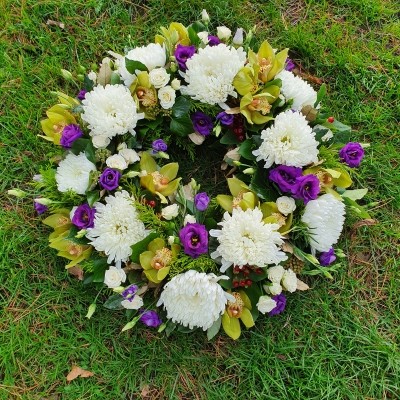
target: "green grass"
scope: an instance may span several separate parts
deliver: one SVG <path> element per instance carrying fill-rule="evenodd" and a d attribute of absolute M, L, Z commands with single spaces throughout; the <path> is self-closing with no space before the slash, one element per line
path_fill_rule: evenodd
<path fill-rule="evenodd" d="M 4 0 L 0 5 L 0 166 L 3 173 L 0 182 L 0 305 L 0 399 L 400 399 L 400 312 L 399 223 L 400 219 L 399 126 L 400 105 L 398 80 L 400 48 L 399 8 L 394 0 L 271 1 L 267 2 L 194 0 L 178 3 L 174 1 L 49 0 L 23 1 Z M 100 308 L 90 321 L 84 317 L 96 293 L 68 275 L 52 250 L 47 247 L 47 230 L 35 217 L 30 203 L 8 197 L 5 190 L 15 187 L 24 188 L 52 148 L 37 137 L 45 111 L 54 101 L 49 92 L 56 89 L 74 93 L 75 88 L 65 83 L 59 74 L 60 68 L 73 69 L 80 63 L 86 66 L 99 61 L 108 50 L 121 51 L 129 44 L 142 44 L 153 38 L 158 26 L 176 20 L 186 24 L 198 17 L 203 7 L 207 9 L 214 25 L 250 28 L 256 24 L 260 39 L 268 38 L 276 47 L 290 47 L 292 57 L 302 64 L 304 74 L 320 78 L 327 83 L 329 92 L 328 105 L 338 119 L 354 126 L 352 139 L 371 143 L 359 174 L 358 185 L 370 188 L 365 201 L 377 225 L 348 228 L 341 244 L 348 254 L 346 266 L 328 282 L 320 278 L 306 279 L 313 290 L 290 296 L 286 313 L 271 319 L 260 319 L 256 327 L 234 343 L 223 335 L 209 343 L 201 332 L 191 335 L 175 334 L 168 338 L 141 327 L 126 333 L 119 333 L 125 322 L 124 315 Z M 211 179 L 206 175 L 211 159 L 204 150 L 198 154 L 199 167 L 187 171 L 210 187 L 222 182 L 216 163 Z M 65 377 L 74 364 L 93 371 L 96 376 L 86 379 L 79 378 L 68 384 Z M 63 22 L 66 28 L 45 24 L 48 19 Z"/>

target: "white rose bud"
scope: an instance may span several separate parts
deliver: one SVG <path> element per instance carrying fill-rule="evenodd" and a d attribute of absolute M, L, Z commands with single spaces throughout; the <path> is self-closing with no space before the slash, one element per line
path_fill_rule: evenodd
<path fill-rule="evenodd" d="M 193 216 L 189 214 L 187 214 L 184 219 L 184 223 L 183 221 L 184 226 L 189 223 L 196 223 L 196 218 Z"/>
<path fill-rule="evenodd" d="M 127 149 L 121 149 L 118 154 L 123 157 L 128 164 L 131 164 L 140 161 L 140 157 L 139 156 L 135 150 L 126 148 Z"/>
<path fill-rule="evenodd" d="M 171 87 L 175 90 L 179 90 L 181 86 L 181 83 L 179 79 L 175 78 L 176 79 L 173 79 L 171 83 Z"/>
<path fill-rule="evenodd" d="M 261 296 L 256 306 L 257 306 L 257 309 L 263 314 L 265 314 L 271 311 L 275 308 L 277 304 L 275 300 L 268 296 Z"/>
<path fill-rule="evenodd" d="M 169 236 L 168 239 L 168 243 L 170 246 L 175 243 L 175 236 Z"/>
<path fill-rule="evenodd" d="M 201 18 L 203 23 L 208 24 L 208 23 L 210 20 L 210 18 L 206 10 L 204 9 L 203 9 L 201 14 Z"/>
<path fill-rule="evenodd" d="M 297 277 L 295 273 L 295 272 L 290 269 L 289 269 L 285 271 L 285 272 L 282 279 L 282 285 L 284 288 L 285 289 L 290 292 L 295 292 L 297 288 Z"/>
<path fill-rule="evenodd" d="M 204 44 L 208 44 L 208 36 L 209 36 L 208 32 L 204 31 L 200 32 L 198 32 L 197 35 Z"/>
<path fill-rule="evenodd" d="M 271 267 L 267 269 L 268 279 L 272 282 L 280 283 L 281 280 L 284 274 L 285 270 L 282 266 L 278 265 L 278 266 Z"/>
<path fill-rule="evenodd" d="M 126 278 L 126 275 L 123 269 L 119 268 L 117 268 L 114 266 L 110 266 L 108 270 L 105 272 L 104 283 L 110 288 L 115 288 L 121 285 L 122 282 L 125 282 Z"/>
<path fill-rule="evenodd" d="M 219 39 L 224 40 L 228 40 L 231 35 L 231 30 L 228 28 L 224 26 L 219 26 L 221 27 L 217 27 L 217 35 Z"/>
<path fill-rule="evenodd" d="M 106 163 L 106 165 L 110 168 L 121 170 L 123 170 L 127 168 L 128 166 L 127 162 L 123 156 L 119 154 L 115 154 L 107 158 Z"/>
<path fill-rule="evenodd" d="M 92 71 L 91 70 L 88 74 L 88 78 L 93 82 L 96 83 L 97 79 L 97 75 L 96 72 Z"/>
<path fill-rule="evenodd" d="M 143 305 L 143 300 L 140 296 L 136 295 L 131 299 L 121 301 L 121 306 L 122 306 L 126 309 L 131 309 L 136 310 L 142 307 Z"/>
<path fill-rule="evenodd" d="M 243 34 L 243 30 L 242 28 L 238 28 L 233 38 L 232 43 L 235 45 L 239 46 L 243 44 L 244 39 Z"/>
<path fill-rule="evenodd" d="M 273 282 L 272 285 L 264 285 L 263 287 L 266 293 L 268 293 L 272 295 L 277 295 L 281 294 L 282 290 L 282 286 L 279 283 Z"/>
<path fill-rule="evenodd" d="M 178 216 L 179 211 L 179 207 L 177 204 L 173 204 L 164 208 L 163 208 L 161 213 L 163 218 L 167 220 L 171 220 L 176 217 Z"/>
<path fill-rule="evenodd" d="M 105 148 L 109 145 L 110 141 L 110 140 L 107 136 L 97 135 L 92 137 L 92 142 L 94 147 L 102 149 Z"/>
<path fill-rule="evenodd" d="M 286 216 L 287 215 L 293 212 L 296 208 L 295 201 L 293 198 L 286 196 L 282 196 L 277 199 L 276 202 L 279 212 Z"/>
<path fill-rule="evenodd" d="M 169 81 L 170 77 L 170 76 L 164 68 L 155 68 L 149 72 L 149 80 L 152 85 L 156 88 L 159 89 L 167 85 Z"/>
<path fill-rule="evenodd" d="M 172 108 L 175 102 L 176 94 L 175 95 L 175 90 L 170 86 L 165 86 L 158 90 L 158 98 L 160 101 L 161 108 L 168 109 Z"/>

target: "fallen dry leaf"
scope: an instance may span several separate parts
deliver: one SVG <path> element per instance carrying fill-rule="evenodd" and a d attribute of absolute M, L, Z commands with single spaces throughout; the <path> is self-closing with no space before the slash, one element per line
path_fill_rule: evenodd
<path fill-rule="evenodd" d="M 84 273 L 82 269 L 78 266 L 73 266 L 75 267 L 68 268 L 69 275 L 70 274 L 76 277 L 77 277 L 78 280 L 82 281 L 83 279 Z"/>
<path fill-rule="evenodd" d="M 359 221 L 352 226 L 352 230 L 355 230 L 359 228 L 360 227 L 365 226 L 369 226 L 376 225 L 378 222 L 376 220 L 372 219 L 365 219 L 360 221 Z"/>
<path fill-rule="evenodd" d="M 61 27 L 59 28 L 63 29 L 65 28 L 65 24 L 61 22 L 56 21 L 48 19 L 46 23 L 48 25 Z"/>
<path fill-rule="evenodd" d="M 298 279 L 297 280 L 297 290 L 303 291 L 308 290 L 311 288 L 304 282 Z"/>
<path fill-rule="evenodd" d="M 74 365 L 69 373 L 66 378 L 68 382 L 69 382 L 79 377 L 85 378 L 93 376 L 94 374 L 93 372 L 89 371 L 83 369 L 78 366 Z"/>

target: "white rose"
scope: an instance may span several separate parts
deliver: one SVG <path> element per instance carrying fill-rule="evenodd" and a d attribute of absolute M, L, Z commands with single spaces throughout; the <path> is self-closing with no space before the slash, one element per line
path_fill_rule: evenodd
<path fill-rule="evenodd" d="M 243 30 L 242 28 L 238 28 L 233 38 L 232 43 L 235 45 L 239 46 L 243 44 L 243 39 L 244 41 L 243 34 Z"/>
<path fill-rule="evenodd" d="M 187 214 L 184 219 L 184 223 L 183 221 L 184 226 L 189 223 L 196 223 L 196 218 L 193 216 L 189 214 Z"/>
<path fill-rule="evenodd" d="M 256 306 L 257 306 L 257 309 L 263 314 L 265 314 L 271 311 L 275 308 L 277 304 L 275 300 L 268 296 L 261 296 Z"/>
<path fill-rule="evenodd" d="M 170 109 L 174 105 L 176 96 L 175 91 L 171 86 L 165 86 L 158 90 L 158 99 L 160 100 L 160 104 L 162 108 L 166 109 Z"/>
<path fill-rule="evenodd" d="M 94 83 L 96 83 L 97 80 L 97 76 L 96 72 L 95 72 L 91 70 L 88 74 L 89 75 L 87 75 L 90 80 Z"/>
<path fill-rule="evenodd" d="M 170 77 L 170 76 L 164 68 L 155 68 L 149 72 L 149 78 L 150 82 L 154 87 L 158 89 L 163 87 L 167 85 L 169 81 Z"/>
<path fill-rule="evenodd" d="M 167 220 L 170 220 L 174 218 L 178 215 L 179 211 L 179 207 L 177 204 L 173 204 L 164 208 L 163 208 L 161 213 L 163 218 Z"/>
<path fill-rule="evenodd" d="M 281 294 L 282 290 L 282 286 L 278 283 L 274 282 L 270 285 L 264 285 L 263 287 L 266 293 L 268 293 L 272 295 L 277 295 Z"/>
<path fill-rule="evenodd" d="M 210 21 L 210 18 L 206 10 L 204 9 L 203 8 L 201 15 L 202 22 L 206 24 Z"/>
<path fill-rule="evenodd" d="M 219 26 L 221 27 L 217 27 L 217 35 L 219 39 L 224 40 L 228 40 L 231 35 L 231 30 L 225 26 Z"/>
<path fill-rule="evenodd" d="M 119 154 L 114 154 L 106 159 L 106 165 L 110 168 L 121 170 L 123 170 L 127 168 L 128 166 L 127 162 L 123 156 Z"/>
<path fill-rule="evenodd" d="M 126 278 L 126 275 L 123 269 L 115 267 L 116 266 L 110 266 L 108 270 L 105 272 L 104 283 L 110 288 L 115 288 L 121 285 L 122 282 L 125 282 Z"/>
<path fill-rule="evenodd" d="M 127 149 L 121 149 L 118 154 L 122 156 L 128 164 L 131 164 L 140 160 L 140 158 L 136 151 L 135 150 L 126 148 Z"/>
<path fill-rule="evenodd" d="M 279 212 L 286 216 L 287 215 L 293 212 L 296 208 L 295 201 L 293 198 L 286 196 L 282 196 L 277 199 L 276 202 Z"/>
<path fill-rule="evenodd" d="M 267 269 L 268 278 L 271 282 L 280 283 L 281 280 L 284 274 L 285 270 L 282 266 L 278 265 L 278 266 L 271 267 Z"/>
<path fill-rule="evenodd" d="M 179 90 L 181 86 L 181 83 L 179 79 L 175 78 L 176 79 L 173 79 L 171 83 L 171 87 L 175 90 Z"/>
<path fill-rule="evenodd" d="M 208 44 L 208 36 L 209 36 L 208 32 L 204 31 L 200 32 L 198 32 L 197 35 L 204 44 Z"/>
<path fill-rule="evenodd" d="M 110 139 L 106 136 L 101 135 L 97 135 L 92 137 L 92 142 L 94 147 L 97 148 L 101 148 L 101 149 L 105 148 L 109 145 L 110 141 Z"/>
<path fill-rule="evenodd" d="M 121 306 L 122 306 L 127 309 L 131 309 L 136 310 L 142 307 L 143 305 L 143 300 L 140 296 L 136 295 L 131 299 L 121 301 Z"/>
<path fill-rule="evenodd" d="M 295 292 L 297 288 L 297 277 L 295 273 L 295 272 L 290 269 L 289 269 L 285 271 L 285 272 L 282 279 L 282 285 L 287 291 L 291 292 Z"/>

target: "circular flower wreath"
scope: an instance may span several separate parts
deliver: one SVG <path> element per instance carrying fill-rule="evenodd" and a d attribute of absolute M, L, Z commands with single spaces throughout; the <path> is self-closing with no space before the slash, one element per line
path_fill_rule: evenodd
<path fill-rule="evenodd" d="M 70 262 L 65 267 L 75 274 L 84 275 L 84 283 L 92 283 L 112 294 L 104 304 L 108 309 L 126 309 L 129 321 L 122 330 L 131 329 L 138 321 L 162 331 L 203 329 L 211 339 L 221 328 L 234 340 L 241 335 L 241 326 L 252 327 L 260 313 L 273 316 L 284 312 L 287 294 L 309 288 L 298 276 L 322 274 L 329 278 L 339 265 L 335 260 L 344 254 L 333 247 L 339 240 L 347 211 L 366 214 L 356 202 L 367 190 L 350 190 L 352 168 L 359 166 L 365 152 L 359 143 L 339 143 L 350 128 L 333 119 L 320 105 L 326 91 L 324 84 L 318 92 L 293 72 L 295 65 L 288 57 L 288 48 L 277 52 L 266 40 L 257 46 L 252 33 L 239 28 L 233 37 L 228 27 L 218 27 L 214 37 L 208 29 L 208 15 L 203 11 L 203 19 L 188 26 L 173 22 L 168 28 L 162 27 L 153 44 L 131 49 L 125 56 L 111 52 L 94 71 L 87 73 L 81 66 L 77 76 L 63 69 L 63 77 L 84 84 L 75 99 L 58 91 L 59 103 L 50 108 L 42 122 L 43 138 L 64 149 L 63 157 L 53 157 L 35 178 L 35 208 L 39 214 L 50 213 L 42 222 L 55 230 L 49 236 L 50 246 Z M 230 192 L 212 198 L 192 179 L 190 183 L 181 181 L 178 162 L 168 162 L 168 147 L 177 143 L 187 148 L 215 140 L 227 146 L 222 164 L 231 166 L 228 184 Z M 95 301 L 87 312 L 89 319 L 97 307 Z"/>

